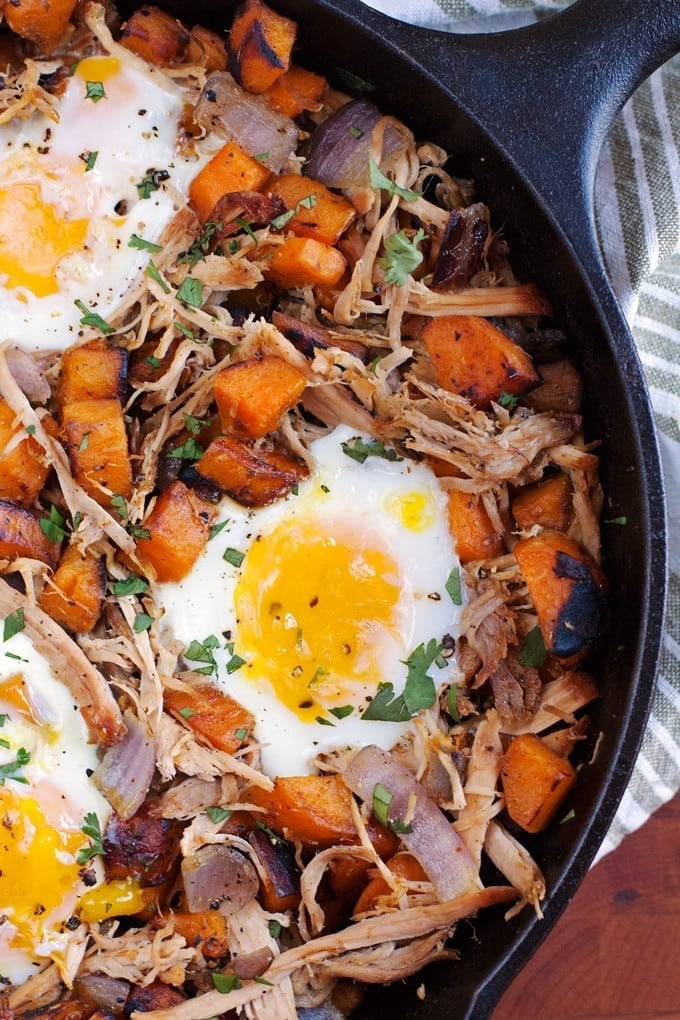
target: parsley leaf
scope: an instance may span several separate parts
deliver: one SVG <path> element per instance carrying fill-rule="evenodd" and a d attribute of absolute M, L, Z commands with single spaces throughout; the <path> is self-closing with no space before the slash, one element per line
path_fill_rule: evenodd
<path fill-rule="evenodd" d="M 135 233 L 133 233 L 128 240 L 128 247 L 134 249 L 156 253 L 162 250 L 162 246 L 146 239 Z"/>
<path fill-rule="evenodd" d="M 81 312 L 83 317 L 80 320 L 80 325 L 90 326 L 99 329 L 105 336 L 114 332 L 114 327 L 107 322 L 102 317 L 88 309 L 86 305 L 81 301 L 77 299 L 74 303 Z"/>
<path fill-rule="evenodd" d="M 85 163 L 85 173 L 92 171 L 96 163 L 98 156 L 98 151 L 83 152 L 80 157 Z"/>
<path fill-rule="evenodd" d="M 114 582 L 112 588 L 113 594 L 120 597 L 145 593 L 148 588 L 148 581 L 138 575 L 132 574 L 125 579 Z"/>
<path fill-rule="evenodd" d="M 430 707 L 436 701 L 436 692 L 434 682 L 427 672 L 430 667 L 439 657 L 442 647 L 435 639 L 430 639 L 426 646 L 422 643 L 414 650 L 406 661 L 408 672 L 403 694 L 405 704 L 411 716 L 415 714 L 418 710 Z"/>
<path fill-rule="evenodd" d="M 392 831 L 399 833 L 408 833 L 412 831 L 412 826 L 406 825 L 399 819 L 390 819 L 389 814 L 389 808 L 394 797 L 382 784 L 378 783 L 374 786 L 372 801 L 372 810 L 375 817 L 381 824 Z"/>
<path fill-rule="evenodd" d="M 139 182 L 135 185 L 140 199 L 148 199 L 153 193 L 159 189 L 162 182 L 168 180 L 170 176 L 167 170 L 161 170 L 149 169 Z"/>
<path fill-rule="evenodd" d="M 405 704 L 403 695 L 395 696 L 393 683 L 378 683 L 377 691 L 371 702 L 362 714 L 361 718 L 366 720 L 404 722 L 412 717 Z"/>
<path fill-rule="evenodd" d="M 175 296 L 186 305 L 191 307 L 200 308 L 202 303 L 203 287 L 202 283 L 197 279 L 187 276 L 181 285 Z"/>
<path fill-rule="evenodd" d="M 154 621 L 155 618 L 144 612 L 137 614 L 134 620 L 133 627 L 135 633 L 142 633 L 150 628 Z"/>
<path fill-rule="evenodd" d="M 519 401 L 518 397 L 511 394 L 506 391 L 502 391 L 499 395 L 498 402 L 501 406 L 511 411 L 516 406 Z"/>
<path fill-rule="evenodd" d="M 126 526 L 127 532 L 133 537 L 137 539 L 148 539 L 151 537 L 149 529 L 143 526 L 130 522 Z"/>
<path fill-rule="evenodd" d="M 64 526 L 66 521 L 63 516 L 53 504 L 50 508 L 49 517 L 40 517 L 39 522 L 41 529 L 50 542 L 56 543 L 61 541 L 66 538 L 67 534 Z"/>
<path fill-rule="evenodd" d="M 199 459 L 204 455 L 204 450 L 191 435 L 182 445 L 173 448 L 169 450 L 166 456 L 170 458 L 174 458 L 194 461 Z"/>
<path fill-rule="evenodd" d="M 128 509 L 126 500 L 122 495 L 118 494 L 112 497 L 111 502 L 111 507 L 123 521 L 128 517 Z"/>
<path fill-rule="evenodd" d="M 452 683 L 447 692 L 447 706 L 449 714 L 454 722 L 460 722 L 460 715 L 457 706 L 457 685 Z"/>
<path fill-rule="evenodd" d="M 87 450 L 89 443 L 90 433 L 88 432 L 83 435 L 83 436 L 78 447 L 78 453 L 83 452 Z"/>
<path fill-rule="evenodd" d="M 218 824 L 223 821 L 228 820 L 232 813 L 232 811 L 218 806 L 211 806 L 206 809 L 206 813 L 213 823 Z"/>
<path fill-rule="evenodd" d="M 423 253 L 418 249 L 418 245 L 425 237 L 425 232 L 420 228 L 413 237 L 409 238 L 405 232 L 401 230 L 390 236 L 385 243 L 385 254 L 379 261 L 381 266 L 385 271 L 385 283 L 403 287 L 409 276 L 423 261 Z"/>
<path fill-rule="evenodd" d="M 529 667 L 541 667 L 545 662 L 547 655 L 547 651 L 541 631 L 538 625 L 528 632 L 524 640 L 520 651 L 519 660 L 521 665 Z"/>
<path fill-rule="evenodd" d="M 290 209 L 270 221 L 270 225 L 277 230 L 281 229 L 302 209 L 312 209 L 317 203 L 317 196 L 311 192 L 309 195 L 304 197 L 297 202 L 293 209 Z"/>
<path fill-rule="evenodd" d="M 210 528 L 209 537 L 208 541 L 216 537 L 229 523 L 228 519 L 214 525 Z"/>
<path fill-rule="evenodd" d="M 102 99 L 107 97 L 103 83 L 98 81 L 86 81 L 86 97 L 96 103 Z"/>
<path fill-rule="evenodd" d="M 219 647 L 219 639 L 214 635 L 210 635 L 201 642 L 193 639 L 185 650 L 184 654 L 184 658 L 192 662 L 206 663 L 202 667 L 194 669 L 194 672 L 204 675 L 209 675 L 216 674 L 217 670 L 217 664 L 214 657 L 214 650 Z"/>
<path fill-rule="evenodd" d="M 360 463 L 364 463 L 369 456 L 376 456 L 389 461 L 395 462 L 399 462 L 404 459 L 398 455 L 396 451 L 390 448 L 386 448 L 382 442 L 378 440 L 370 440 L 366 442 L 359 437 L 354 437 L 347 442 L 342 442 L 342 449 L 345 454 L 352 459 Z"/>
<path fill-rule="evenodd" d="M 200 419 L 184 412 L 183 419 L 184 417 L 185 426 L 191 435 L 197 436 L 203 428 L 210 424 L 209 419 Z"/>
<path fill-rule="evenodd" d="M 234 735 L 238 741 L 245 741 L 248 735 L 248 731 L 246 728 L 242 727 L 234 731 Z"/>
<path fill-rule="evenodd" d="M 276 939 L 280 936 L 282 928 L 281 923 L 275 920 L 270 920 L 268 923 L 268 927 L 269 933 L 272 938 Z"/>
<path fill-rule="evenodd" d="M 233 654 L 226 664 L 226 670 L 227 674 L 231 674 L 237 670 L 245 664 L 246 660 L 242 658 L 236 654 Z"/>
<path fill-rule="evenodd" d="M 174 326 L 179 332 L 187 338 L 191 340 L 195 340 L 195 335 L 194 331 L 185 326 L 179 322 L 175 321 Z"/>
<path fill-rule="evenodd" d="M 223 994 L 227 994 L 234 990 L 239 990 L 242 986 L 241 982 L 236 974 L 230 974 L 213 972 L 212 976 L 213 984 L 217 991 Z"/>
<path fill-rule="evenodd" d="M 231 565 L 237 568 L 241 566 L 245 557 L 243 552 L 232 547 L 228 547 L 223 554 L 223 559 Z"/>
<path fill-rule="evenodd" d="M 614 517 L 616 518 L 605 519 L 604 524 L 627 525 L 627 516 Z"/>
<path fill-rule="evenodd" d="M 171 290 L 170 286 L 162 278 L 158 269 L 153 260 L 150 260 L 148 266 L 146 267 L 145 274 L 151 279 L 158 283 L 164 293 L 168 294 Z"/>
<path fill-rule="evenodd" d="M 342 719 L 352 714 L 354 710 L 354 706 L 350 705 L 346 705 L 344 706 L 335 707 L 333 708 L 329 708 L 329 712 L 337 718 Z"/>
<path fill-rule="evenodd" d="M 450 597 L 454 605 L 458 606 L 462 605 L 462 594 L 460 568 L 456 567 L 450 573 L 445 585 L 446 590 Z"/>
<path fill-rule="evenodd" d="M 370 184 L 373 188 L 386 191 L 390 197 L 397 195 L 409 202 L 415 201 L 420 197 L 419 193 L 409 189 L 402 188 L 384 174 L 376 163 L 372 159 L 369 163 Z"/>
<path fill-rule="evenodd" d="M 186 253 L 184 253 L 178 258 L 178 262 L 183 263 L 189 263 L 189 272 L 193 269 L 197 263 L 203 260 L 209 252 L 211 240 L 215 232 L 221 230 L 222 224 L 212 221 L 208 221 L 204 224 L 202 232 Z"/>
<path fill-rule="evenodd" d="M 30 762 L 31 756 L 30 752 L 27 752 L 25 748 L 20 747 L 17 752 L 15 759 L 0 766 L 0 786 L 4 786 L 6 778 L 25 784 L 27 783 L 27 778 L 17 774 L 19 770 Z"/>
<path fill-rule="evenodd" d="M 89 837 L 92 841 L 88 847 L 84 847 L 77 853 L 76 860 L 78 864 L 83 865 L 96 856 L 104 853 L 104 849 L 98 816 L 93 812 L 88 812 L 85 817 L 81 830 L 85 836 Z"/>
<path fill-rule="evenodd" d="M 3 642 L 7 641 L 16 634 L 22 631 L 25 625 L 24 614 L 24 609 L 20 606 L 14 613 L 10 613 L 4 620 L 3 637 Z"/>

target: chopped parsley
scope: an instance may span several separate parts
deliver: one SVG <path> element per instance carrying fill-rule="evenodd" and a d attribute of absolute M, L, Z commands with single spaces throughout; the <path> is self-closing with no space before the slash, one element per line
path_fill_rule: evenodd
<path fill-rule="evenodd" d="M 241 217 L 236 217 L 235 221 L 242 229 L 253 241 L 256 246 L 259 242 L 257 237 L 249 223 L 245 219 Z"/>
<path fill-rule="evenodd" d="M 178 259 L 178 263 L 189 263 L 189 272 L 193 269 L 198 262 L 204 260 L 209 251 L 211 240 L 216 231 L 221 230 L 222 224 L 212 221 L 207 221 L 204 225 L 202 232 L 195 242 L 191 246 L 186 253 L 183 253 Z"/>
<path fill-rule="evenodd" d="M 215 989 L 222 994 L 227 994 L 234 990 L 239 990 L 242 986 L 241 982 L 236 974 L 221 973 L 213 972 L 212 978 Z"/>
<path fill-rule="evenodd" d="M 80 453 L 86 451 L 89 445 L 90 432 L 84 434 L 78 447 L 78 452 Z"/>
<path fill-rule="evenodd" d="M 440 656 L 442 645 L 434 639 L 430 639 L 427 644 L 421 643 L 405 662 L 408 671 L 403 693 L 395 697 L 393 683 L 379 683 L 376 694 L 370 704 L 363 712 L 362 719 L 378 721 L 390 721 L 403 722 L 413 717 L 419 710 L 430 707 L 436 701 L 436 691 L 434 682 L 428 673 L 429 668 L 435 663 L 441 667 L 444 663 Z"/>
<path fill-rule="evenodd" d="M 137 614 L 134 620 L 133 627 L 135 633 L 142 633 L 150 628 L 154 621 L 154 617 L 144 612 Z"/>
<path fill-rule="evenodd" d="M 155 370 L 159 369 L 162 365 L 162 360 L 155 356 L 148 356 L 144 358 L 144 363 L 148 365 Z"/>
<path fill-rule="evenodd" d="M 217 806 L 211 806 L 206 809 L 206 813 L 213 823 L 218 824 L 228 819 L 231 815 L 233 811 Z"/>
<path fill-rule="evenodd" d="M 148 589 L 148 581 L 138 575 L 132 574 L 125 579 L 114 582 L 112 588 L 113 594 L 119 597 L 142 594 Z"/>
<path fill-rule="evenodd" d="M 179 714 L 183 719 L 188 720 L 196 714 L 196 710 L 188 706 L 179 710 Z"/>
<path fill-rule="evenodd" d="M 426 237 L 425 233 L 421 227 L 411 239 L 402 229 L 390 236 L 385 243 L 385 254 L 379 261 L 381 266 L 385 271 L 385 283 L 402 287 L 407 282 L 409 275 L 423 262 L 423 255 L 417 246 Z"/>
<path fill-rule="evenodd" d="M 456 567 L 450 573 L 445 585 L 446 590 L 450 597 L 454 605 L 462 606 L 462 594 L 460 568 Z"/>
<path fill-rule="evenodd" d="M 49 517 L 40 517 L 39 522 L 41 529 L 51 543 L 58 543 L 67 537 L 65 526 L 65 518 L 53 504 L 50 508 Z"/>
<path fill-rule="evenodd" d="M 133 537 L 137 539 L 149 539 L 151 536 L 149 529 L 141 525 L 136 524 L 130 521 L 126 526 L 127 532 Z"/>
<path fill-rule="evenodd" d="M 560 825 L 575 818 L 575 812 L 573 808 L 560 820 Z"/>
<path fill-rule="evenodd" d="M 128 517 L 128 507 L 125 499 L 122 495 L 118 494 L 112 497 L 111 502 L 111 507 L 123 521 Z"/>
<path fill-rule="evenodd" d="M 86 97 L 95 103 L 99 102 L 102 99 L 107 97 L 103 83 L 99 81 L 86 81 Z"/>
<path fill-rule="evenodd" d="M 145 274 L 159 285 L 164 293 L 168 294 L 171 290 L 170 286 L 163 280 L 158 269 L 153 260 L 150 260 L 148 266 L 146 267 Z"/>
<path fill-rule="evenodd" d="M 499 395 L 498 402 L 501 406 L 509 410 L 511 410 L 518 404 L 519 398 L 506 391 L 502 391 Z"/>
<path fill-rule="evenodd" d="M 85 817 L 81 830 L 85 836 L 89 837 L 92 841 L 89 846 L 81 848 L 76 857 L 77 864 L 83 865 L 96 856 L 104 853 L 104 849 L 98 816 L 93 812 L 88 812 Z"/>
<path fill-rule="evenodd" d="M 300 209 L 312 209 L 317 203 L 317 198 L 315 194 L 312 193 L 299 200 L 293 208 L 288 210 L 270 221 L 270 225 L 277 230 L 281 229 L 295 216 Z"/>
<path fill-rule="evenodd" d="M 223 559 L 233 566 L 237 568 L 241 566 L 245 557 L 243 552 L 232 547 L 228 547 L 223 554 Z"/>
<path fill-rule="evenodd" d="M 197 443 L 194 437 L 190 436 L 184 443 L 179 446 L 173 448 L 168 451 L 167 457 L 192 461 L 200 459 L 204 453 L 203 447 Z"/>
<path fill-rule="evenodd" d="M 23 776 L 19 774 L 19 770 L 28 764 L 31 758 L 31 754 L 25 748 L 20 747 L 17 752 L 15 759 L 0 766 L 0 786 L 4 786 L 6 780 L 10 779 L 23 784 L 27 784 L 27 779 Z"/>
<path fill-rule="evenodd" d="M 246 728 L 241 727 L 234 731 L 234 735 L 237 740 L 241 741 L 245 741 L 248 735 L 248 732 Z"/>
<path fill-rule="evenodd" d="M 25 431 L 26 431 L 28 435 L 34 435 L 36 432 L 36 427 L 34 424 L 30 424 L 25 427 Z"/>
<path fill-rule="evenodd" d="M 208 541 L 214 538 L 230 523 L 228 519 L 214 525 L 210 528 L 209 537 Z"/>
<path fill-rule="evenodd" d="M 200 419 L 184 412 L 183 416 L 186 429 L 190 432 L 190 434 L 195 436 L 199 434 L 202 429 L 210 424 L 210 419 Z"/>
<path fill-rule="evenodd" d="M 153 193 L 159 189 L 162 182 L 168 180 L 170 176 L 167 170 L 161 170 L 149 169 L 139 182 L 135 185 L 140 199 L 148 199 Z"/>
<path fill-rule="evenodd" d="M 406 201 L 411 202 L 415 201 L 420 197 L 419 193 L 409 189 L 402 188 L 384 174 L 376 163 L 372 159 L 369 163 L 370 184 L 373 188 L 386 191 L 390 197 L 397 195 Z"/>
<path fill-rule="evenodd" d="M 354 437 L 348 441 L 341 444 L 343 452 L 352 459 L 360 463 L 364 463 L 369 456 L 375 456 L 393 462 L 399 462 L 404 459 L 398 455 L 396 451 L 390 448 L 386 448 L 382 442 L 378 440 L 370 440 L 366 442 L 359 437 Z"/>
<path fill-rule="evenodd" d="M 247 661 L 236 654 L 232 654 L 230 658 L 226 664 L 226 672 L 230 674 L 241 668 L 245 663 Z"/>
<path fill-rule="evenodd" d="M 212 675 L 217 673 L 217 664 L 214 657 L 214 650 L 218 648 L 220 644 L 218 638 L 214 635 L 210 635 L 201 642 L 193 639 L 185 650 L 184 657 L 191 662 L 204 663 L 204 665 L 198 668 L 194 668 L 194 672 L 204 675 Z"/>
<path fill-rule="evenodd" d="M 447 706 L 449 714 L 454 722 L 460 722 L 460 716 L 457 705 L 457 685 L 452 683 L 447 692 Z"/>
<path fill-rule="evenodd" d="M 318 724 L 326 726 L 330 726 L 334 727 L 335 725 L 331 720 L 327 719 L 322 716 L 318 716 L 314 718 Z"/>
<path fill-rule="evenodd" d="M 538 668 L 544 665 L 547 655 L 547 651 L 541 631 L 538 625 L 528 632 L 524 640 L 520 651 L 519 660 L 521 665 L 528 667 L 534 667 Z"/>
<path fill-rule="evenodd" d="M 329 708 L 329 712 L 337 718 L 342 719 L 352 714 L 354 710 L 354 706 L 350 705 L 346 705 L 337 707 Z"/>
<path fill-rule="evenodd" d="M 89 172 L 92 171 L 96 163 L 98 156 L 98 151 L 91 151 L 89 152 L 85 152 L 80 155 L 80 157 L 85 163 L 85 172 Z"/>
<path fill-rule="evenodd" d="M 197 279 L 187 276 L 177 292 L 177 298 L 189 307 L 200 308 L 202 303 L 203 287 L 202 283 Z"/>
<path fill-rule="evenodd" d="M 627 516 L 620 516 L 615 518 L 605 519 L 604 523 L 607 524 L 622 525 L 622 526 L 627 524 Z"/>
<path fill-rule="evenodd" d="M 156 253 L 162 250 L 162 246 L 146 239 L 135 233 L 133 233 L 128 240 L 128 247 L 134 249 Z"/>
<path fill-rule="evenodd" d="M 114 332 L 114 328 L 99 315 L 93 312 L 80 300 L 76 299 L 74 303 L 81 312 L 83 317 L 80 320 L 80 325 L 89 326 L 96 328 L 106 336 Z"/>
<path fill-rule="evenodd" d="M 364 131 L 354 125 L 350 125 L 348 129 L 350 136 L 356 139 L 361 139 L 364 135 Z"/>
<path fill-rule="evenodd" d="M 387 828 L 395 832 L 402 833 L 408 833 L 412 831 L 412 826 L 406 825 L 399 819 L 390 819 L 389 814 L 389 808 L 393 800 L 393 796 L 382 784 L 377 783 L 374 788 L 372 800 L 372 810 L 375 817 L 379 822 Z"/>
<path fill-rule="evenodd" d="M 175 328 L 184 336 L 192 341 L 196 339 L 194 331 L 185 326 L 175 320 L 174 324 Z"/>
<path fill-rule="evenodd" d="M 15 635 L 23 630 L 25 626 L 24 613 L 24 609 L 20 606 L 14 613 L 10 613 L 4 620 L 3 635 L 3 643 L 9 640 Z"/>
<path fill-rule="evenodd" d="M 274 939 L 279 938 L 282 928 L 281 923 L 275 920 L 270 920 L 268 923 L 268 928 L 270 936 Z"/>

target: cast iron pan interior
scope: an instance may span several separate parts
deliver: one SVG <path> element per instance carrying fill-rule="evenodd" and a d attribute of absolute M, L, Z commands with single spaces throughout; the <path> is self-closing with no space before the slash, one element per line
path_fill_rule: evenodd
<path fill-rule="evenodd" d="M 626 516 L 626 527 L 604 526 L 605 568 L 611 582 L 612 622 L 595 667 L 603 696 L 592 712 L 594 734 L 603 733 L 594 764 L 587 764 L 593 747 L 584 749 L 582 777 L 565 809 L 576 812 L 573 820 L 524 841 L 544 869 L 549 889 L 544 920 L 539 921 L 527 910 L 507 924 L 498 910 L 459 925 L 461 960 L 432 967 L 406 984 L 374 991 L 358 1015 L 367 1018 L 487 1018 L 504 988 L 548 932 L 575 891 L 610 824 L 632 768 L 652 696 L 664 609 L 665 539 L 662 481 L 650 407 L 635 348 L 601 266 L 592 221 L 592 186 L 598 150 L 616 112 L 638 83 L 680 47 L 680 5 L 674 0 L 580 0 L 561 15 L 529 28 L 491 36 L 452 35 L 405 26 L 350 0 L 271 0 L 272 5 L 300 23 L 298 61 L 318 69 L 347 90 L 337 69 L 345 69 L 376 86 L 373 98 L 382 109 L 403 118 L 421 139 L 435 140 L 452 154 L 456 174 L 475 178 L 480 196 L 510 243 L 513 266 L 522 280 L 536 280 L 557 311 L 558 322 L 568 332 L 585 379 L 587 437 L 602 439 L 602 481 L 609 500 L 604 517 Z M 170 0 L 162 4 L 190 25 L 200 21 L 218 29 L 231 22 L 235 2 Z M 424 980 L 427 998 L 421 1003 L 414 991 Z"/>

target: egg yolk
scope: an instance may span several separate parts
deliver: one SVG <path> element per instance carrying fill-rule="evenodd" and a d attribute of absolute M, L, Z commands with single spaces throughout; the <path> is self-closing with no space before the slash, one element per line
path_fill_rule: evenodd
<path fill-rule="evenodd" d="M 427 530 L 434 522 L 435 516 L 431 498 L 425 493 L 417 490 L 394 493 L 387 501 L 387 511 L 409 531 L 420 532 Z"/>
<path fill-rule="evenodd" d="M 87 82 L 99 82 L 103 83 L 112 78 L 117 74 L 120 68 L 120 62 L 116 57 L 101 55 L 86 58 L 80 61 L 77 66 L 75 72 L 76 76 Z"/>
<path fill-rule="evenodd" d="M 16 183 L 0 190 L 0 273 L 6 276 L 6 285 L 10 288 L 25 287 L 39 298 L 57 293 L 59 289 L 56 272 L 59 262 L 65 257 L 83 248 L 88 226 L 87 219 L 68 221 L 57 214 L 55 208 L 42 200 L 39 185 L 30 183 Z"/>
<path fill-rule="evenodd" d="M 0 789 L 0 900 L 3 912 L 16 929 L 12 944 L 17 948 L 32 950 L 39 944 L 50 923 L 55 924 L 50 916 L 74 888 L 80 868 L 75 859 L 76 852 L 86 843 L 81 832 L 61 832 L 49 825 L 38 802 L 33 797 L 20 797 L 6 787 Z"/>
<path fill-rule="evenodd" d="M 394 561 L 382 551 L 348 544 L 318 533 L 312 525 L 292 525 L 287 522 L 250 547 L 234 594 L 238 625 L 236 650 L 249 664 L 253 677 L 263 677 L 271 683 L 279 700 L 304 721 L 312 721 L 318 716 L 321 698 L 324 705 L 340 704 L 347 699 L 347 681 L 367 682 L 375 686 L 382 677 L 380 662 L 381 637 L 398 632 L 395 611 L 400 596 L 399 571 Z"/>

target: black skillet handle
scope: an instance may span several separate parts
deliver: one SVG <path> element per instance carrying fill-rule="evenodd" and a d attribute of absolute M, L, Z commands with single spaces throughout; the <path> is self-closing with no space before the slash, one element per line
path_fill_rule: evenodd
<path fill-rule="evenodd" d="M 416 60 L 457 98 L 510 158 L 524 178 L 547 203 L 587 269 L 601 269 L 593 218 L 593 188 L 598 155 L 616 114 L 640 83 L 680 49 L 680 0 L 580 0 L 554 17 L 520 29 L 490 34 L 468 35 L 414 28 L 388 19 L 365 7 L 360 20 L 372 22 L 381 35 Z"/>

